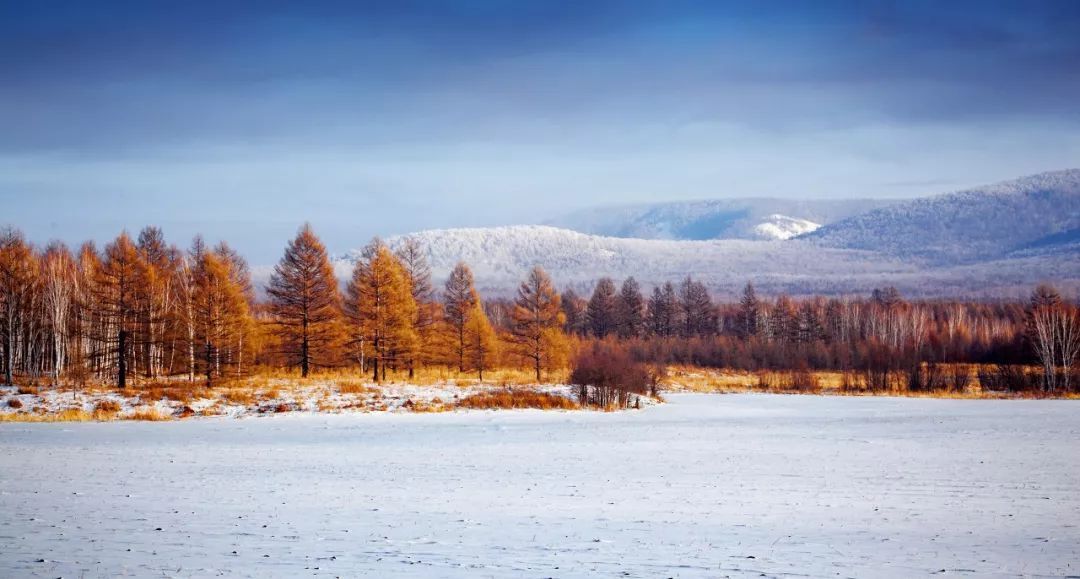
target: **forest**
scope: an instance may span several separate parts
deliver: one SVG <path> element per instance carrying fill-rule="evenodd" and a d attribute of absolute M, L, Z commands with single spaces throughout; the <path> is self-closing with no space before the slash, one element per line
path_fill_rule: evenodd
<path fill-rule="evenodd" d="M 100 249 L 88 241 L 74 251 L 58 241 L 36 248 L 15 228 L 0 230 L 0 368 L 7 385 L 22 379 L 56 385 L 112 384 L 121 389 L 140 381 L 188 382 L 207 388 L 270 371 L 290 371 L 301 377 L 327 369 L 359 372 L 374 382 L 411 379 L 420 368 L 448 368 L 480 379 L 497 368 L 518 368 L 539 383 L 553 372 L 570 370 L 572 383 L 595 387 L 602 403 L 626 401 L 620 391 L 650 389 L 671 365 L 756 372 L 765 388 L 814 391 L 817 372 L 839 373 L 845 390 L 876 392 L 964 392 L 976 386 L 982 390 L 1059 394 L 1080 391 L 1075 363 L 1080 346 L 1080 312 L 1076 303 L 1046 285 L 1036 286 L 1027 301 L 908 300 L 888 286 L 861 297 L 759 297 L 750 282 L 737 303 L 717 303 L 691 275 L 647 290 L 633 280 L 598 279 L 590 295 L 557 290 L 556 282 L 538 267 L 526 272 L 514 298 L 481 298 L 468 265 L 461 262 L 437 285 L 419 242 L 407 237 L 393 248 L 376 238 L 365 248 L 346 281 L 337 279 L 328 251 L 307 224 L 288 243 L 263 292 L 256 289 L 246 260 L 225 242 L 211 246 L 197 236 L 185 250 L 167 242 L 160 228 L 146 227 L 134 239 L 124 232 Z"/>

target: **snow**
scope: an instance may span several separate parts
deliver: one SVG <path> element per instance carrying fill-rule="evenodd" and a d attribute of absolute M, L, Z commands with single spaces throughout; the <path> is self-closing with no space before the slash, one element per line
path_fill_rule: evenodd
<path fill-rule="evenodd" d="M 620 413 L 512 411 L 443 413 L 293 414 L 243 420 L 215 418 L 159 423 L 0 424 L 0 577 L 145 576 L 612 577 L 716 577 L 720 576 L 911 577 L 937 574 L 984 577 L 1080 575 L 1080 459 L 1076 402 L 677 394 L 665 405 Z"/>
<path fill-rule="evenodd" d="M 815 231 L 822 225 L 808 220 L 790 217 L 778 214 L 772 214 L 764 221 L 753 228 L 760 239 L 775 240 L 784 240 Z"/>
<path fill-rule="evenodd" d="M 1043 173 L 963 191 L 899 203 L 826 225 L 807 237 L 824 246 L 878 251 L 892 255 L 920 258 L 939 264 L 958 264 L 1001 259 L 1014 253 L 1080 229 L 1080 168 Z M 1076 244 L 1066 245 L 1044 261 L 1069 260 L 1079 264 Z"/>
<path fill-rule="evenodd" d="M 479 289 L 488 294 L 511 294 L 534 265 L 542 266 L 561 288 L 571 285 L 592 286 L 598 277 L 607 275 L 619 279 L 633 275 L 647 288 L 690 275 L 716 289 L 724 289 L 736 294 L 750 279 L 763 288 L 772 284 L 808 289 L 833 284 L 873 288 L 885 277 L 917 272 L 916 266 L 868 252 L 824 248 L 797 240 L 787 241 L 714 240 L 704 241 L 649 240 L 596 236 L 548 226 L 521 225 L 500 227 L 427 230 L 412 234 L 425 248 L 437 282 L 441 283 L 455 264 L 462 260 L 472 268 Z M 338 260 L 336 266 L 339 277 L 346 279 L 359 253 L 357 249 Z M 400 237 L 386 239 L 392 247 L 401 241 Z"/>
<path fill-rule="evenodd" d="M 181 417 L 186 409 L 202 416 L 226 416 L 238 418 L 279 412 L 278 407 L 287 408 L 286 412 L 363 412 L 410 411 L 415 405 L 440 411 L 467 396 L 506 389 L 502 385 L 471 380 L 420 385 L 390 382 L 378 384 L 371 382 L 361 383 L 362 391 L 342 392 L 337 381 L 330 379 L 315 379 L 299 382 L 293 379 L 277 378 L 267 380 L 259 387 L 241 383 L 239 388 L 219 388 L 208 391 L 213 398 L 195 398 L 187 403 L 170 399 L 152 399 L 134 387 L 132 396 L 125 396 L 112 389 L 81 391 L 43 389 L 35 394 L 19 394 L 16 386 L 0 385 L 0 415 L 17 413 L 54 414 L 67 409 L 77 409 L 90 413 L 103 401 L 113 401 L 120 407 L 116 417 L 123 419 L 139 411 L 153 410 L 166 417 Z M 534 384 L 515 387 L 554 394 L 570 398 L 574 396 L 571 386 L 563 384 Z M 227 395 L 231 389 L 254 396 L 251 403 L 232 402 Z M 173 384 L 181 390 L 190 389 L 190 383 L 181 380 Z M 20 406 L 17 410 L 7 404 L 7 400 L 19 400 Z"/>
<path fill-rule="evenodd" d="M 574 211 L 550 220 L 546 224 L 591 234 L 627 238 L 698 240 L 721 239 L 761 239 L 756 226 L 770 222 L 774 215 L 791 216 L 795 219 L 817 223 L 830 223 L 892 204 L 895 200 L 869 199 L 827 199 L 724 198 L 696 201 L 683 201 L 595 207 Z"/>

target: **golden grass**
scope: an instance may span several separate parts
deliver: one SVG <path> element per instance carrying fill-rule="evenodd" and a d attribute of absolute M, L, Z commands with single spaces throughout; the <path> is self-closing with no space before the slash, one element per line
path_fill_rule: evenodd
<path fill-rule="evenodd" d="M 0 414 L 0 422 L 24 423 L 53 422 L 83 422 L 95 420 L 94 415 L 81 409 L 70 408 L 54 413 L 8 413 Z"/>
<path fill-rule="evenodd" d="M 221 399 L 233 404 L 249 406 L 255 403 L 256 399 L 255 395 L 251 390 L 237 387 L 233 387 L 221 392 Z"/>
<path fill-rule="evenodd" d="M 105 412 L 118 413 L 121 409 L 121 404 L 114 400 L 102 400 L 96 403 L 95 410 Z"/>
<path fill-rule="evenodd" d="M 338 380 L 336 384 L 338 392 L 342 394 L 367 394 L 376 390 L 362 381 L 350 380 Z"/>
<path fill-rule="evenodd" d="M 812 394 L 854 396 L 893 396 L 950 399 L 1040 399 L 1045 398 L 1080 399 L 1080 394 L 1075 393 L 1009 392 L 986 391 L 981 388 L 973 370 L 969 387 L 963 391 L 942 390 L 926 391 L 914 391 L 903 388 L 890 388 L 882 390 L 871 390 L 861 386 L 845 387 L 845 373 L 834 371 L 793 372 L 760 371 L 756 372 L 712 369 L 689 366 L 670 366 L 661 382 L 660 389 L 707 393 L 737 393 L 760 392 L 795 394 Z M 809 374 L 809 380 L 793 374 Z"/>
<path fill-rule="evenodd" d="M 120 417 L 126 420 L 141 421 L 167 421 L 172 419 L 172 416 L 161 412 L 156 408 L 148 406 L 144 406 L 134 409 L 131 413 Z"/>
<path fill-rule="evenodd" d="M 476 409 L 524 409 L 529 408 L 547 410 L 572 410 L 581 408 L 577 402 L 566 397 L 551 393 L 528 390 L 511 389 L 491 392 L 477 393 L 461 399 L 457 404 L 457 408 Z"/>

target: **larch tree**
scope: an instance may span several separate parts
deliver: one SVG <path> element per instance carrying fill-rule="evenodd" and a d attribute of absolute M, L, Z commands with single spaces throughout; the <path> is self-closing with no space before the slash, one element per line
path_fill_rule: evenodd
<path fill-rule="evenodd" d="M 373 378 L 377 382 L 385 379 L 388 365 L 410 359 L 417 346 L 417 335 L 414 327 L 417 305 L 413 297 L 406 273 L 399 259 L 383 244 L 376 240 L 365 253 L 367 257 L 357 261 L 347 288 L 346 310 L 353 339 L 361 348 L 370 349 Z"/>
<path fill-rule="evenodd" d="M 540 382 L 542 370 L 556 365 L 566 355 L 567 347 L 566 337 L 561 330 L 564 320 L 560 305 L 560 297 L 554 288 L 550 278 L 540 267 L 534 267 L 519 287 L 512 315 L 512 327 L 511 338 L 519 355 L 531 365 L 535 372 L 535 379 Z"/>
<path fill-rule="evenodd" d="M 471 370 L 475 370 L 478 375 L 478 379 L 482 381 L 484 371 L 493 367 L 498 351 L 498 337 L 487 317 L 481 303 L 477 299 L 468 315 L 465 325 L 465 360 Z"/>
<path fill-rule="evenodd" d="M 637 281 L 632 277 L 628 277 L 623 283 L 616 302 L 616 328 L 618 336 L 623 339 L 636 338 L 642 334 L 645 321 L 645 301 Z"/>
<path fill-rule="evenodd" d="M 680 334 L 685 338 L 704 335 L 712 331 L 712 304 L 706 287 L 700 282 L 695 281 L 688 275 L 679 286 L 678 293 L 677 308 Z"/>
<path fill-rule="evenodd" d="M 22 317 L 27 316 L 27 307 L 28 293 L 34 280 L 35 274 L 33 251 L 20 232 L 10 228 L 0 229 L 0 333 L 2 337 L 4 375 L 6 384 L 12 384 L 14 372 L 16 341 Z"/>
<path fill-rule="evenodd" d="M 564 327 L 564 331 L 569 334 L 577 336 L 584 336 L 588 331 L 587 301 L 576 293 L 573 288 L 568 288 L 561 294 L 561 308 L 565 318 Z"/>
<path fill-rule="evenodd" d="M 300 368 L 302 377 L 306 377 L 313 367 L 329 365 L 335 353 L 334 348 L 339 332 L 341 316 L 341 298 L 334 272 L 325 248 L 309 225 L 305 224 L 294 240 L 290 241 L 280 262 L 276 265 L 267 289 L 270 302 L 270 310 L 275 322 L 276 334 L 283 352 L 292 364 Z"/>
<path fill-rule="evenodd" d="M 173 294 L 171 284 L 174 280 L 172 269 L 175 264 L 173 258 L 174 249 L 167 245 L 162 230 L 156 227 L 146 227 L 140 233 L 137 239 L 136 246 L 144 266 L 142 270 L 143 279 L 140 284 L 139 301 L 139 331 L 142 337 L 140 345 L 139 357 L 144 373 L 152 378 L 162 370 L 166 322 L 172 307 L 171 298 Z"/>
<path fill-rule="evenodd" d="M 474 286 L 473 274 L 465 263 L 459 261 L 451 271 L 446 281 L 443 294 L 444 308 L 444 320 L 448 335 L 448 341 L 449 356 L 457 365 L 459 372 L 466 372 L 467 325 L 470 315 L 480 301 L 479 296 Z"/>
<path fill-rule="evenodd" d="M 668 281 L 661 287 L 655 287 L 648 303 L 647 320 L 648 329 L 651 334 L 658 337 L 670 337 L 675 333 L 676 317 L 676 302 L 675 287 Z"/>
<path fill-rule="evenodd" d="M 254 326 L 250 313 L 256 304 L 255 292 L 248 263 L 237 251 L 222 240 L 213 250 L 225 263 L 230 281 L 239 292 L 245 311 L 244 315 L 235 318 L 235 326 L 230 332 L 232 343 L 229 348 L 228 357 L 229 364 L 233 366 L 237 376 L 242 375 L 244 370 L 244 360 L 245 348 L 250 347 L 251 337 Z"/>
<path fill-rule="evenodd" d="M 586 312 L 590 333 L 596 338 L 604 338 L 615 330 L 616 306 L 616 291 L 614 282 L 611 278 L 603 277 L 597 283 L 587 305 Z"/>
<path fill-rule="evenodd" d="M 432 356 L 431 347 L 433 334 L 438 316 L 438 306 L 432 281 L 431 269 L 423 246 L 416 237 L 407 236 L 401 242 L 395 252 L 410 287 L 413 299 L 416 305 L 416 312 L 412 324 L 416 339 L 416 346 L 409 354 L 406 363 L 410 380 L 414 377 L 415 367 L 430 360 Z"/>
<path fill-rule="evenodd" d="M 101 336 L 106 350 L 105 360 L 108 367 L 115 364 L 118 389 L 126 388 L 130 360 L 135 350 L 134 337 L 140 318 L 140 285 L 145 278 L 145 266 L 135 245 L 126 232 L 122 234 L 105 247 L 103 260 L 96 272 L 95 289 L 96 314 L 100 317 L 104 330 Z"/>
<path fill-rule="evenodd" d="M 249 313 L 247 301 L 241 285 L 231 272 L 228 257 L 215 252 L 203 252 L 195 265 L 193 275 L 193 303 L 195 334 L 200 345 L 202 368 L 207 387 L 213 387 L 213 377 L 222 375 L 222 352 L 228 349 L 234 342 L 236 335 L 243 331 Z"/>
<path fill-rule="evenodd" d="M 738 334 L 741 339 L 747 340 L 758 335 L 759 331 L 759 318 L 761 314 L 761 306 L 752 283 L 747 283 L 744 289 L 743 294 L 740 300 L 737 327 Z"/>

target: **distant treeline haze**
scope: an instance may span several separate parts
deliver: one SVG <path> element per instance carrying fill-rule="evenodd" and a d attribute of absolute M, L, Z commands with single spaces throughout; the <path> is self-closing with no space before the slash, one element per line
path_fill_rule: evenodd
<path fill-rule="evenodd" d="M 480 300 L 468 265 L 459 263 L 437 289 L 420 243 L 407 238 L 393 250 L 377 239 L 366 247 L 344 286 L 336 279 L 327 251 L 308 225 L 288 245 L 269 282 L 265 299 L 258 299 L 245 260 L 224 242 L 210 247 L 198 236 L 186 250 L 167 243 L 160 229 L 147 227 L 134 239 L 124 233 L 100 250 L 88 241 L 74 252 L 60 242 L 34 248 L 16 229 L 0 229 L 0 366 L 7 384 L 19 376 L 74 383 L 113 381 L 122 388 L 131 380 L 184 377 L 211 385 L 267 367 L 292 367 L 305 376 L 316 369 L 353 367 L 381 382 L 389 373 L 410 376 L 420 367 L 439 366 L 477 374 L 496 367 L 521 366 L 541 380 L 545 370 L 567 367 L 573 349 L 593 340 L 612 344 L 635 360 L 659 366 L 676 363 L 745 370 L 839 370 L 866 388 L 963 389 L 972 375 L 964 365 L 976 364 L 983 387 L 1061 392 L 1079 387 L 1074 365 L 1080 345 L 1079 308 L 1046 285 L 1035 288 L 1028 302 L 905 301 L 894 289 L 884 288 L 865 298 L 761 299 L 749 283 L 738 303 L 715 303 L 704 285 L 689 277 L 644 292 L 632 277 L 620 283 L 603 277 L 587 298 L 569 290 L 560 295 L 550 277 L 538 267 L 526 272 L 515 299 Z"/>

